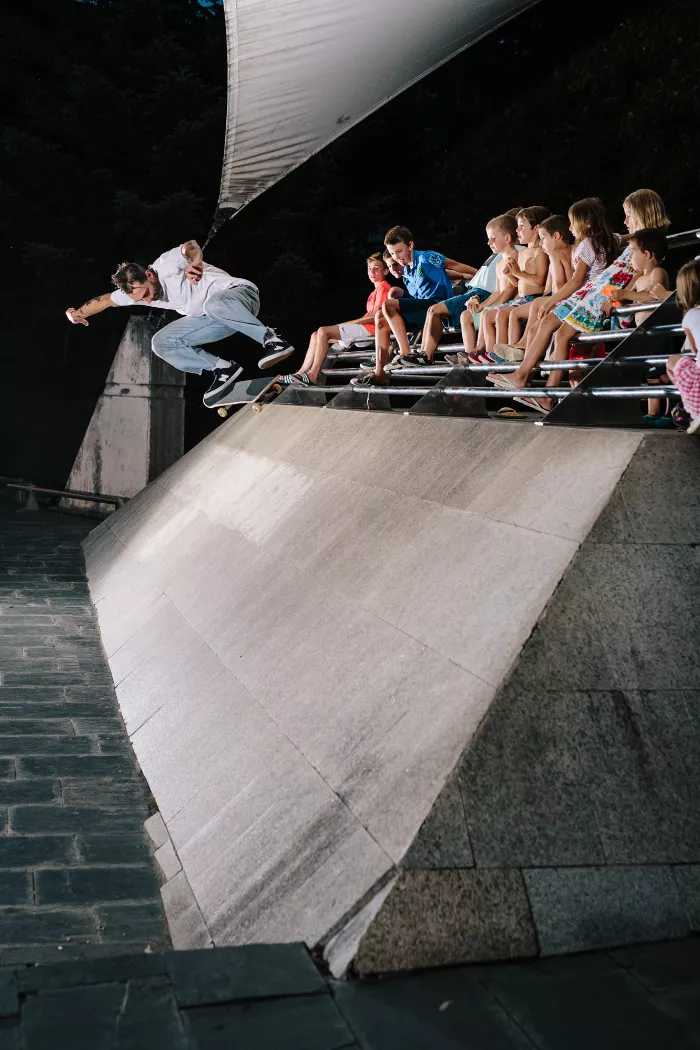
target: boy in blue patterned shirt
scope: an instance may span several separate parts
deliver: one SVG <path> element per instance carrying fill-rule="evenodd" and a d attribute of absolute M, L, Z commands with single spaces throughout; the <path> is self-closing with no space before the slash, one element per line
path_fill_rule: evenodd
<path fill-rule="evenodd" d="M 406 226 L 394 226 L 387 232 L 384 242 L 392 258 L 403 267 L 402 278 L 407 291 L 402 297 L 388 299 L 376 316 L 375 342 L 376 348 L 376 363 L 374 372 L 369 372 L 352 380 L 352 385 L 382 385 L 385 381 L 385 366 L 388 358 L 389 338 L 392 331 L 397 341 L 401 357 L 412 357 L 407 337 L 407 329 L 420 328 L 424 322 L 430 306 L 451 297 L 453 290 L 447 269 L 461 276 L 472 277 L 476 272 L 476 268 L 445 257 L 439 252 L 415 249 L 413 236 Z"/>

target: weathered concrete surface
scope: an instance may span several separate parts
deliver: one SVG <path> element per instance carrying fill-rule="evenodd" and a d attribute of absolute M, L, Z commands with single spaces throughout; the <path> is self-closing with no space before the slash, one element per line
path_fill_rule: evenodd
<path fill-rule="evenodd" d="M 459 878 L 410 878 L 416 942 L 409 945 L 410 921 L 393 943 L 377 945 L 377 934 L 406 879 L 400 878 L 377 907 L 366 907 L 369 929 L 358 931 L 358 954 L 387 968 L 421 964 L 421 942 L 438 963 L 441 914 L 459 925 L 459 902 L 495 899 L 511 915 L 519 952 L 537 951 L 525 872 L 530 868 L 611 864 L 587 829 L 588 809 L 568 806 L 567 747 L 573 756 L 589 745 L 571 736 L 565 713 L 552 723 L 541 770 L 536 736 L 528 735 L 527 704 L 517 728 L 523 749 L 512 772 L 497 738 L 509 739 L 501 687 L 511 669 L 529 661 L 528 636 L 643 441 L 638 434 L 510 426 L 493 422 L 331 412 L 271 405 L 260 417 L 244 410 L 91 534 L 86 548 L 92 593 L 126 725 L 213 943 L 302 940 L 315 945 L 337 932 L 401 870 L 460 870 Z M 525 792 L 525 815 L 537 811 L 538 792 L 548 791 L 542 812 L 561 833 L 562 851 L 542 860 L 533 826 L 532 856 L 515 856 L 529 829 L 509 809 L 509 778 Z M 442 961 L 498 955 L 505 922 L 493 909 L 468 918 L 483 951 L 471 942 L 458 956 L 448 943 Z M 473 754 L 498 790 L 474 806 L 466 769 Z M 560 663 L 566 664 L 567 625 L 559 622 Z M 428 900 L 417 890 L 440 882 L 439 894 Z M 540 716 L 535 693 L 528 700 L 532 716 Z M 473 867 L 498 871 L 474 878 Z M 484 733 L 475 735 L 490 707 Z M 527 795 L 527 768 L 535 777 Z"/>
<path fill-rule="evenodd" d="M 146 315 L 129 320 L 108 376 L 104 392 L 98 402 L 67 482 L 67 489 L 129 497 L 141 491 L 146 485 L 182 456 L 184 437 L 184 375 L 153 354 L 150 345 L 156 321 Z M 85 503 L 64 499 L 64 506 L 84 508 Z M 114 510 L 110 504 L 99 505 L 106 512 Z"/>

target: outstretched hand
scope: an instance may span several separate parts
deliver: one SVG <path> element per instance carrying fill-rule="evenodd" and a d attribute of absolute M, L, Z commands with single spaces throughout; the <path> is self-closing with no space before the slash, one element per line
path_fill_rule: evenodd
<path fill-rule="evenodd" d="M 81 324 L 85 326 L 89 326 L 89 323 L 82 313 L 81 309 L 71 308 L 70 307 L 65 311 L 67 319 L 74 324 Z"/>
<path fill-rule="evenodd" d="M 195 285 L 199 283 L 203 274 L 203 262 L 196 263 L 190 262 L 185 269 L 185 276 L 190 284 Z"/>

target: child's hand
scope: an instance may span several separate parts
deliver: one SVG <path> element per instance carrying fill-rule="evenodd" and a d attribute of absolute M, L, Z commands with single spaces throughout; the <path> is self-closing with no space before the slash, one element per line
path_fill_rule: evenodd
<path fill-rule="evenodd" d="M 658 300 L 664 300 L 673 294 L 673 290 L 666 289 L 660 282 L 654 284 L 650 290 L 651 294 Z"/>
<path fill-rule="evenodd" d="M 480 302 L 477 296 L 473 296 L 473 297 L 469 299 L 466 305 L 468 310 L 473 313 L 480 312 Z"/>
<path fill-rule="evenodd" d="M 504 265 L 503 272 L 506 276 L 511 272 L 515 265 L 515 261 L 512 259 L 507 259 Z"/>
<path fill-rule="evenodd" d="M 612 312 L 613 307 L 613 303 L 611 299 L 606 299 L 601 307 L 601 311 L 605 316 L 610 317 Z"/>
<path fill-rule="evenodd" d="M 537 316 L 537 320 L 540 321 L 553 309 L 555 305 L 554 301 L 550 297 L 550 299 L 546 301 L 541 304 L 538 310 Z"/>

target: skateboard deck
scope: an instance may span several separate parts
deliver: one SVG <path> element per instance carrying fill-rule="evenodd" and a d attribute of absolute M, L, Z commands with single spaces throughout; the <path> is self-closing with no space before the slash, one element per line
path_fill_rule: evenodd
<path fill-rule="evenodd" d="M 226 396 L 224 401 L 218 403 L 214 406 L 221 417 L 226 417 L 230 408 L 241 404 L 252 403 L 254 411 L 261 411 L 264 405 L 275 398 L 284 389 L 277 379 L 261 378 L 256 378 L 249 380 L 244 380 L 236 383 Z"/>

